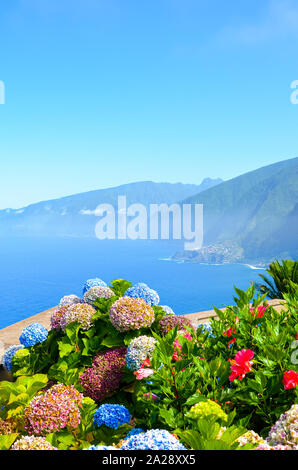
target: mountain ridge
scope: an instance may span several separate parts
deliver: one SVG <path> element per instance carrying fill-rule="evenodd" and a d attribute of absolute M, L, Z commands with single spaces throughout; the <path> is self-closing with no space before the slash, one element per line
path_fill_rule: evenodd
<path fill-rule="evenodd" d="M 186 197 L 197 193 L 208 186 L 219 184 L 222 179 L 203 179 L 200 185 L 180 183 L 156 183 L 151 181 L 135 182 L 113 187 L 85 192 L 31 204 L 19 209 L 4 209 L 0 211 L 0 236 L 11 235 L 21 236 L 25 235 L 76 236 L 95 236 L 94 229 L 97 218 L 93 212 L 100 203 L 110 204 L 116 207 L 118 202 L 118 196 L 125 195 L 127 199 L 127 205 L 135 203 L 141 203 L 147 206 L 151 203 L 163 203 L 172 204 Z"/>
<path fill-rule="evenodd" d="M 262 167 L 221 183 L 217 186 L 183 200 L 180 204 L 190 204 L 201 203 L 204 207 L 204 245 L 214 247 L 214 244 L 229 244 L 231 241 L 243 249 L 243 260 L 253 260 L 263 258 L 271 258 L 275 256 L 288 256 L 297 257 L 298 253 L 297 240 L 289 235 L 289 231 L 294 234 L 298 228 L 298 161 L 298 157 Z M 194 260 L 194 254 L 183 253 L 180 257 L 185 259 L 190 258 Z"/>

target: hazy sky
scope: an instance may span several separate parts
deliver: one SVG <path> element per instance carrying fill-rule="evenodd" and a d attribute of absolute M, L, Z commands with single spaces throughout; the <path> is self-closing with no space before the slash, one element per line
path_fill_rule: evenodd
<path fill-rule="evenodd" d="M 290 103 L 291 82 L 298 79 L 298 2 L 294 0 L 73 0 L 2 0 L 0 14 L 0 79 L 5 83 L 5 104 L 0 106 L 0 208 L 19 207 L 45 199 L 141 180 L 198 183 L 207 176 L 227 179 L 268 164 L 298 156 L 298 107 Z"/>

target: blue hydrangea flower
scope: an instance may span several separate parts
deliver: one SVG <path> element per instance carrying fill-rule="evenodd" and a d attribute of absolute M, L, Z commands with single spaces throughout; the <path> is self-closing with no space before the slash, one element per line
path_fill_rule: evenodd
<path fill-rule="evenodd" d="M 124 442 L 120 448 L 120 450 L 187 450 L 170 432 L 166 430 L 154 429 L 140 434 L 131 436 L 129 439 Z"/>
<path fill-rule="evenodd" d="M 147 336 L 143 335 L 135 338 L 131 341 L 128 347 L 125 359 L 126 361 L 126 365 L 130 370 L 135 371 L 139 370 L 142 364 L 149 355 L 149 358 L 153 351 L 157 341 L 152 337 Z"/>
<path fill-rule="evenodd" d="M 103 450 L 119 450 L 119 449 L 113 446 L 97 445 L 91 445 L 90 447 L 82 449 L 85 451 L 88 450 L 86 451 L 92 450 L 90 451 Z"/>
<path fill-rule="evenodd" d="M 200 323 L 202 324 L 198 324 L 197 327 L 200 328 L 198 327 L 203 327 L 202 330 L 203 335 L 204 333 L 209 332 L 208 338 L 209 337 L 215 338 L 215 337 L 212 333 L 213 331 L 211 326 L 210 323 Z"/>
<path fill-rule="evenodd" d="M 171 307 L 170 307 L 166 305 L 162 305 L 161 307 L 167 316 L 168 315 L 175 315 L 175 314 Z"/>
<path fill-rule="evenodd" d="M 9 372 L 11 371 L 12 366 L 11 361 L 15 354 L 17 350 L 24 348 L 24 345 L 20 344 L 21 345 L 13 345 L 7 348 L 4 354 L 3 359 L 3 365 L 5 369 Z"/>
<path fill-rule="evenodd" d="M 138 283 L 133 286 L 127 289 L 127 290 L 124 295 L 133 298 L 141 298 L 146 301 L 145 302 L 151 306 L 155 306 L 158 305 L 160 299 L 158 293 L 154 290 L 144 283 Z"/>
<path fill-rule="evenodd" d="M 137 435 L 141 433 L 142 433 L 146 432 L 141 428 L 134 428 L 132 429 L 131 429 L 125 438 L 125 440 L 129 439 L 132 436 Z"/>
<path fill-rule="evenodd" d="M 99 278 L 94 278 L 92 279 L 88 279 L 85 283 L 83 287 L 83 295 L 92 287 L 99 286 L 104 287 L 108 286 L 107 285 L 104 281 Z"/>
<path fill-rule="evenodd" d="M 130 413 L 126 407 L 122 405 L 114 404 L 103 404 L 95 411 L 94 416 L 94 423 L 93 423 L 95 427 L 99 427 L 105 425 L 111 428 L 116 429 L 121 425 L 129 423 L 131 417 Z"/>
<path fill-rule="evenodd" d="M 35 322 L 22 330 L 22 333 L 19 339 L 20 343 L 24 345 L 26 347 L 34 346 L 34 345 L 43 341 L 47 338 L 48 334 L 48 331 L 42 324 Z"/>

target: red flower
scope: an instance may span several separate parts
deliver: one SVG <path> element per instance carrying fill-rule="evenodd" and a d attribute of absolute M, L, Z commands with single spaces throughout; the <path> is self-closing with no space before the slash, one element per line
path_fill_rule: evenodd
<path fill-rule="evenodd" d="M 257 313 L 256 318 L 261 318 L 264 314 L 266 310 L 268 307 L 268 305 L 264 306 L 258 306 L 257 309 Z M 250 310 L 252 314 L 253 317 L 255 314 L 255 310 L 254 308 L 250 308 Z"/>
<path fill-rule="evenodd" d="M 144 378 L 145 378 L 154 373 L 154 370 L 149 368 L 145 368 L 145 366 L 150 367 L 150 362 L 149 358 L 146 358 L 139 369 L 133 373 L 136 377 L 137 380 L 141 380 Z"/>
<path fill-rule="evenodd" d="M 254 355 L 253 351 L 249 349 L 245 350 L 244 348 L 236 353 L 235 357 L 233 360 L 229 359 L 229 360 L 231 364 L 230 369 L 232 370 L 232 374 L 230 375 L 229 380 L 232 381 L 237 378 L 241 381 L 249 371 L 250 372 L 252 368 L 253 361 L 251 361 Z"/>
<path fill-rule="evenodd" d="M 235 324 L 238 324 L 239 322 L 239 318 L 237 315 L 235 318 Z"/>
<path fill-rule="evenodd" d="M 151 363 L 150 365 L 150 361 L 149 358 L 146 358 L 144 362 L 142 363 L 141 368 L 144 368 L 146 366 L 150 367 Z"/>
<path fill-rule="evenodd" d="M 183 334 L 183 337 L 189 340 L 190 341 L 192 341 L 192 337 L 188 331 L 187 333 Z"/>
<path fill-rule="evenodd" d="M 284 388 L 285 390 L 295 388 L 298 384 L 298 373 L 293 370 L 289 370 L 284 373 L 284 376 L 282 382 L 284 384 Z"/>
<path fill-rule="evenodd" d="M 228 337 L 230 337 L 232 333 L 236 333 L 236 330 L 235 329 L 231 327 L 231 329 L 230 327 L 227 331 L 223 332 L 224 337 L 226 335 Z"/>
<path fill-rule="evenodd" d="M 235 337 L 229 341 L 228 346 L 229 347 L 236 342 L 236 338 Z"/>
<path fill-rule="evenodd" d="M 178 350 L 175 350 L 172 356 L 172 360 L 177 361 L 181 360 L 182 358 L 182 356 L 178 356 L 177 351 Z"/>

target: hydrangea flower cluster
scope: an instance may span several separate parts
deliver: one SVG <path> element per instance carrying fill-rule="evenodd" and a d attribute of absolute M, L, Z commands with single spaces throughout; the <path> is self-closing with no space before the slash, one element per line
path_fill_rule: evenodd
<path fill-rule="evenodd" d="M 11 446 L 10 450 L 58 450 L 58 449 L 50 444 L 44 437 L 28 436 L 23 436 L 23 437 L 14 442 L 15 443 Z"/>
<path fill-rule="evenodd" d="M 145 433 L 145 431 L 141 428 L 134 428 L 132 429 L 131 429 L 125 438 L 125 440 L 129 439 L 132 436 L 137 435 L 141 433 Z"/>
<path fill-rule="evenodd" d="M 96 355 L 90 368 L 86 368 L 80 377 L 80 382 L 84 389 L 86 395 L 97 401 L 101 401 L 108 396 L 117 390 L 122 379 L 123 375 L 123 371 L 125 364 L 125 357 L 127 350 L 125 347 L 115 349 L 111 349 Z"/>
<path fill-rule="evenodd" d="M 270 446 L 269 444 L 265 443 L 263 444 L 261 444 L 253 450 L 293 450 L 293 448 L 291 446 L 283 445 Z"/>
<path fill-rule="evenodd" d="M 88 450 L 86 451 L 109 450 L 119 450 L 118 448 L 113 446 L 97 445 L 91 445 L 90 447 L 82 449 L 85 451 Z"/>
<path fill-rule="evenodd" d="M 106 287 L 107 285 L 104 281 L 99 278 L 95 278 L 91 279 L 88 279 L 85 283 L 83 287 L 83 296 L 91 287 L 98 286 Z"/>
<path fill-rule="evenodd" d="M 289 410 L 280 416 L 280 417 L 273 427 L 272 427 L 266 440 L 270 446 L 282 445 L 286 445 L 298 450 L 298 404 L 294 404 Z"/>
<path fill-rule="evenodd" d="M 166 305 L 161 305 L 163 306 L 159 306 L 162 308 L 166 315 L 175 315 L 175 314 L 172 308 Z"/>
<path fill-rule="evenodd" d="M 192 419 L 196 419 L 206 418 L 212 416 L 216 417 L 216 419 L 221 419 L 225 421 L 227 420 L 227 416 L 226 414 L 222 409 L 220 405 L 215 402 L 211 400 L 207 399 L 206 401 L 202 401 L 192 406 L 189 411 L 186 415 Z"/>
<path fill-rule="evenodd" d="M 16 425 L 11 419 L 7 419 L 3 420 L 4 419 L 0 418 L 0 435 L 7 435 L 16 432 Z"/>
<path fill-rule="evenodd" d="M 47 339 L 48 334 L 48 330 L 41 324 L 36 322 L 34 322 L 22 330 L 22 334 L 19 338 L 20 343 L 25 347 L 28 347 L 33 346 L 38 343 L 40 343 Z"/>
<path fill-rule="evenodd" d="M 62 306 L 57 309 L 52 313 L 50 321 L 51 323 L 51 329 L 61 330 L 61 322 L 69 306 L 70 305 L 65 305 L 63 306 Z"/>
<path fill-rule="evenodd" d="M 212 334 L 213 332 L 212 328 L 209 322 L 205 323 L 202 323 L 197 325 L 197 327 L 202 327 L 202 332 L 204 335 L 207 331 L 209 333 L 208 336 L 208 337 L 212 337 L 214 338 L 216 337 Z"/>
<path fill-rule="evenodd" d="M 131 330 L 135 330 L 139 329 L 143 327 L 150 327 L 153 322 L 155 317 L 154 312 L 151 306 L 146 303 L 142 298 L 133 298 L 125 296 L 115 301 L 111 307 L 109 314 L 110 320 L 113 325 L 118 331 L 123 332 Z"/>
<path fill-rule="evenodd" d="M 183 316 L 166 315 L 161 319 L 159 323 L 161 334 L 164 335 L 168 334 L 170 330 L 174 329 L 177 325 L 178 326 L 178 330 L 185 330 L 187 326 L 188 327 L 193 328 L 193 325 L 190 320 Z"/>
<path fill-rule="evenodd" d="M 133 286 L 127 289 L 125 293 L 126 296 L 133 298 L 141 298 L 145 300 L 145 302 L 151 306 L 155 306 L 158 305 L 160 299 L 158 293 L 154 290 L 150 288 L 147 284 L 143 283 L 138 283 Z"/>
<path fill-rule="evenodd" d="M 83 298 L 85 303 L 93 304 L 97 298 L 103 298 L 107 299 L 112 297 L 115 295 L 113 291 L 107 286 L 93 286 L 95 287 L 91 287 L 88 291 L 86 291 Z"/>
<path fill-rule="evenodd" d="M 80 424 L 80 415 L 79 406 L 81 406 L 83 402 L 83 395 L 74 388 L 76 387 L 60 384 L 56 384 L 42 394 L 36 395 L 25 409 L 24 414 L 24 426 L 27 432 L 30 434 L 42 435 L 58 431 L 67 427 L 67 428 L 74 429 Z"/>
<path fill-rule="evenodd" d="M 248 431 L 237 439 L 237 441 L 241 447 L 249 443 L 253 444 L 257 444 L 262 445 L 260 444 L 265 444 L 265 440 L 252 430 Z"/>
<path fill-rule="evenodd" d="M 131 436 L 128 440 L 125 440 L 119 450 L 186 450 L 186 448 L 167 430 L 154 429 L 146 432 Z"/>
<path fill-rule="evenodd" d="M 131 414 L 125 406 L 116 404 L 103 404 L 95 411 L 94 416 L 94 426 L 97 427 L 104 425 L 111 428 L 116 429 L 120 426 L 124 424 L 128 424 L 131 418 Z"/>
<path fill-rule="evenodd" d="M 81 301 L 81 300 L 77 295 L 71 294 L 72 295 L 67 295 L 62 297 L 59 303 L 58 308 L 60 308 L 64 306 L 68 306 L 74 303 L 80 303 Z"/>
<path fill-rule="evenodd" d="M 4 354 L 3 359 L 3 368 L 9 372 L 11 372 L 12 366 L 12 365 L 11 361 L 17 351 L 24 348 L 24 345 L 22 344 L 18 345 L 12 345 L 7 348 Z"/>
<path fill-rule="evenodd" d="M 141 366 L 144 361 L 148 356 L 150 357 L 152 353 L 157 342 L 153 337 L 143 335 L 133 339 L 129 344 L 126 356 L 126 365 L 131 371 L 135 371 L 139 370 Z"/>
<path fill-rule="evenodd" d="M 92 306 L 86 303 L 79 304 L 73 304 L 68 307 L 65 313 L 61 319 L 60 324 L 62 329 L 65 330 L 68 325 L 73 322 L 79 322 L 84 330 L 89 329 L 92 325 L 92 318 L 96 311 Z"/>

